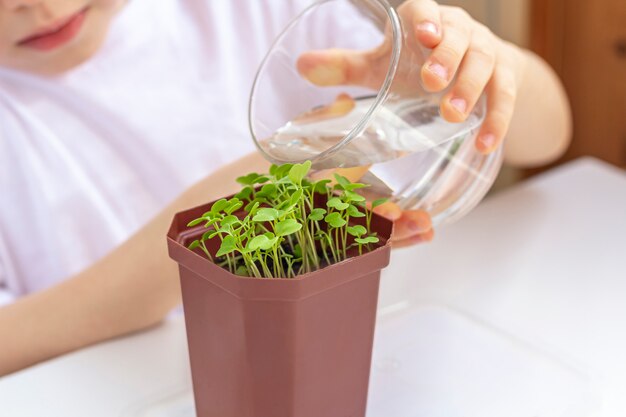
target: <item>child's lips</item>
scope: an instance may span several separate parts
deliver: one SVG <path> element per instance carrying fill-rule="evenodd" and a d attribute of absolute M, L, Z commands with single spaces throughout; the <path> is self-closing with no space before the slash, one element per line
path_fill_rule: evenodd
<path fill-rule="evenodd" d="M 18 42 L 18 46 L 26 47 L 43 51 L 50 51 L 70 41 L 77 35 L 81 28 L 87 11 L 86 7 L 80 11 L 49 26 L 39 30 Z"/>

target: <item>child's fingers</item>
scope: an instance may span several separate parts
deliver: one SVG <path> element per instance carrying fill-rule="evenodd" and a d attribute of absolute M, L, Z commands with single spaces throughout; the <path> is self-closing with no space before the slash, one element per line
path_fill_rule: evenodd
<path fill-rule="evenodd" d="M 410 0 L 399 7 L 398 12 L 403 22 L 407 22 L 413 29 L 415 37 L 424 47 L 432 49 L 440 43 L 442 33 L 439 6 L 434 0 Z"/>
<path fill-rule="evenodd" d="M 426 233 L 432 229 L 432 223 L 429 214 L 422 210 L 403 211 L 401 217 L 395 221 L 393 235 L 395 240 L 404 240 Z"/>
<path fill-rule="evenodd" d="M 441 113 L 445 120 L 452 122 L 461 122 L 465 120 L 476 104 L 493 74 L 496 58 L 496 52 L 491 33 L 485 27 L 479 27 L 474 30 L 469 48 L 463 60 L 453 87 L 441 101 Z"/>
<path fill-rule="evenodd" d="M 369 50 L 329 49 L 308 51 L 299 56 L 296 65 L 297 69 L 302 76 L 314 84 L 321 86 L 348 85 L 357 85 L 376 89 L 380 87 L 386 76 L 390 58 L 391 42 L 387 40 L 377 47 Z M 413 0 L 406 3 L 399 8 L 402 20 L 412 26 L 418 41 L 428 48 L 432 48 L 438 45 L 441 40 L 442 34 L 439 12 L 439 7 L 434 0 Z M 410 42 L 414 43 L 413 47 L 418 47 L 417 43 L 411 37 Z"/>
<path fill-rule="evenodd" d="M 344 85 L 362 85 L 368 72 L 368 52 L 339 49 L 327 49 L 325 50 L 316 50 L 306 52 L 299 56 L 296 65 L 297 69 L 301 75 L 312 83 L 321 86 Z"/>
<path fill-rule="evenodd" d="M 471 35 L 471 21 L 466 12 L 456 8 L 449 8 L 442 16 L 442 40 L 434 49 L 421 70 L 421 76 L 425 88 L 431 91 L 440 91 L 447 87 L 449 83 L 454 77 L 469 46 Z"/>
<path fill-rule="evenodd" d="M 432 223 L 429 215 L 426 211 L 420 210 L 408 210 L 404 211 L 396 204 L 391 202 L 387 202 L 374 209 L 374 212 L 394 222 L 393 240 L 404 240 L 429 232 L 432 228 Z"/>
<path fill-rule="evenodd" d="M 502 66 L 498 66 L 495 70 L 492 78 L 487 86 L 487 111 L 486 116 L 476 141 L 476 147 L 481 153 L 488 154 L 497 148 L 507 132 L 510 122 L 513 116 L 517 92 L 516 79 L 515 75 L 512 69 Z"/>
<path fill-rule="evenodd" d="M 405 239 L 399 240 L 392 240 L 391 244 L 394 249 L 399 248 L 411 246 L 416 244 L 429 242 L 433 240 L 434 236 L 434 229 L 430 229 L 430 230 L 422 234 L 416 235 Z"/>
<path fill-rule="evenodd" d="M 374 210 L 375 213 L 395 222 L 401 217 L 403 213 L 400 207 L 394 203 L 390 202 L 386 202 L 376 207 Z"/>

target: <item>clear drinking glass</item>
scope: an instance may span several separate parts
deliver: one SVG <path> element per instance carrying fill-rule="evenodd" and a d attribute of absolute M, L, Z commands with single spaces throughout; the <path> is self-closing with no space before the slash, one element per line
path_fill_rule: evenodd
<path fill-rule="evenodd" d="M 386 0 L 321 0 L 313 3 L 296 17 L 276 39 L 257 71 L 249 100 L 249 125 L 255 143 L 265 158 L 274 163 L 295 163 L 311 159 L 315 176 L 328 175 L 328 169 L 369 185 L 365 192 L 370 198 L 387 197 L 405 209 L 423 209 L 429 212 L 435 225 L 454 221 L 468 212 L 481 200 L 491 186 L 501 166 L 502 150 L 484 156 L 475 148 L 475 138 L 485 114 L 485 101 L 482 97 L 464 123 L 448 123 L 439 114 L 439 102 L 445 92 L 429 93 L 421 85 L 420 70 L 429 51 L 416 44 L 408 25 L 404 26 L 396 12 Z M 366 70 L 353 74 L 349 80 L 339 69 L 345 62 L 339 53 L 327 52 L 338 49 L 370 52 Z M 363 59 L 362 55 L 353 54 L 351 59 Z"/>

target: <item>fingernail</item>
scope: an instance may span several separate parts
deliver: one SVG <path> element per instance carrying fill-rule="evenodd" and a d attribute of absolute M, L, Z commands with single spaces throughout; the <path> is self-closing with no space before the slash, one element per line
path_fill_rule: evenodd
<path fill-rule="evenodd" d="M 491 150 L 495 145 L 496 143 L 496 139 L 494 135 L 492 134 L 486 134 L 478 138 L 478 140 L 480 144 L 483 151 L 487 152 Z"/>
<path fill-rule="evenodd" d="M 428 70 L 440 78 L 446 81 L 448 77 L 448 73 L 447 69 L 443 66 L 437 63 L 432 63 L 428 65 Z"/>
<path fill-rule="evenodd" d="M 450 100 L 450 104 L 459 112 L 463 114 L 465 114 L 467 107 L 467 103 L 464 99 L 460 98 L 454 98 Z"/>
<path fill-rule="evenodd" d="M 427 32 L 433 34 L 438 34 L 438 29 L 437 25 L 432 22 L 428 21 L 423 21 L 416 26 L 418 31 Z"/>

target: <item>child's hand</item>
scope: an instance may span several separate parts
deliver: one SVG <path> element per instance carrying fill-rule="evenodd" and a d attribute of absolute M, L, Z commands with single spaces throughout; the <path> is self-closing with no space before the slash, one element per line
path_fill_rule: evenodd
<path fill-rule="evenodd" d="M 403 210 L 394 203 L 388 202 L 375 208 L 374 212 L 391 220 L 394 222 L 394 226 L 392 238 L 392 246 L 395 248 L 407 246 L 423 242 L 428 242 L 432 240 L 434 236 L 434 232 L 430 217 L 427 212 L 420 210 Z"/>
<path fill-rule="evenodd" d="M 483 92 L 487 92 L 488 106 L 486 117 L 476 141 L 476 148 L 483 153 L 489 153 L 498 147 L 506 133 L 513 114 L 517 91 L 524 65 L 523 55 L 518 48 L 501 40 L 459 8 L 439 5 L 434 0 L 407 0 L 398 10 L 407 38 L 404 47 L 417 50 L 422 47 L 433 49 L 421 68 L 412 68 L 410 53 L 401 55 L 407 61 L 401 67 L 406 69 L 401 76 L 407 90 L 421 81 L 410 78 L 411 74 L 418 74 L 425 89 L 432 91 L 440 91 L 446 88 L 456 76 L 454 84 L 441 101 L 441 114 L 449 122 L 459 122 L 464 121 Z M 390 42 L 384 42 L 380 47 L 369 51 L 334 50 L 312 51 L 304 54 L 298 59 L 298 68 L 302 75 L 315 84 L 324 85 L 356 84 L 377 88 L 385 77 L 391 49 Z"/>

